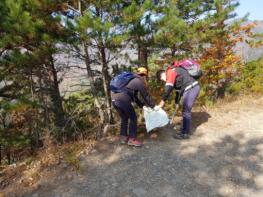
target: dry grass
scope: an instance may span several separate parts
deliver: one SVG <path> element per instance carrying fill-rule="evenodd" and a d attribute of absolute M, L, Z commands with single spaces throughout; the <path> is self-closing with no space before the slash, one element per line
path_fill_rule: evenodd
<path fill-rule="evenodd" d="M 261 94 L 241 94 L 243 95 L 235 96 L 225 96 L 225 98 L 223 99 L 218 99 L 214 104 L 209 106 L 210 107 L 204 106 L 199 106 L 195 108 L 198 110 L 205 110 L 210 109 L 210 110 L 226 108 L 231 108 L 231 106 L 234 107 L 241 106 L 243 107 L 253 105 L 262 105 L 263 103 L 263 95 Z"/>
<path fill-rule="evenodd" d="M 39 180 L 44 177 L 46 178 L 56 176 L 55 172 L 62 168 L 67 168 L 71 171 L 81 171 L 81 168 L 79 160 L 80 155 L 84 153 L 87 154 L 91 150 L 95 143 L 94 140 L 81 141 L 72 143 L 67 143 L 60 146 L 53 144 L 50 139 L 45 140 L 44 148 L 38 152 L 35 157 L 31 157 L 21 162 L 6 167 L 0 171 L 0 190 L 12 191 L 12 188 L 19 188 L 24 191 L 28 187 L 32 187 L 36 186 Z"/>

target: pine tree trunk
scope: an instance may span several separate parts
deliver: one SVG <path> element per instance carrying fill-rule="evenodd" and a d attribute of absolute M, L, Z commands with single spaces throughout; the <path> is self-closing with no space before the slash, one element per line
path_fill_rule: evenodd
<path fill-rule="evenodd" d="M 105 48 L 102 42 L 101 43 L 99 47 L 100 53 L 100 54 L 102 65 L 102 75 L 103 87 L 105 95 L 106 103 L 107 120 L 110 124 L 114 123 L 113 115 L 112 111 L 111 100 L 111 96 L 110 91 L 108 87 L 110 83 L 110 79 L 108 69 L 108 64 L 106 58 Z"/>
<path fill-rule="evenodd" d="M 142 47 L 141 54 L 141 59 L 142 65 L 146 68 L 147 68 L 148 71 L 148 52 L 147 47 Z"/>
<path fill-rule="evenodd" d="M 108 70 L 108 66 L 106 58 L 105 47 L 101 43 L 99 50 L 100 48 L 100 52 L 102 64 L 102 72 L 103 86 L 105 94 L 106 102 L 107 121 L 111 124 L 114 123 L 113 115 L 112 110 L 111 101 L 111 97 L 109 88 L 108 88 L 110 80 Z"/>
<path fill-rule="evenodd" d="M 225 40 L 225 35 L 224 31 L 222 32 L 221 32 L 219 36 L 222 38 L 218 40 L 216 40 L 217 54 L 216 53 L 217 62 L 219 65 L 223 61 L 226 54 L 225 45 L 226 47 Z M 224 98 L 225 94 L 226 86 L 225 82 L 222 82 L 218 81 L 216 90 L 217 94 L 217 98 Z M 223 8 L 222 4 L 218 3 L 217 5 L 216 3 L 216 10 L 217 14 L 222 14 L 223 10 Z M 223 18 L 217 22 L 217 27 L 218 27 L 223 30 L 225 27 L 224 19 Z M 219 75 L 222 70 L 222 68 L 220 69 L 218 69 L 216 74 Z"/>
<path fill-rule="evenodd" d="M 146 46 L 143 46 L 139 41 L 138 46 L 138 59 L 140 66 L 142 66 L 148 69 L 148 50 Z"/>
<path fill-rule="evenodd" d="M 7 159 L 9 166 L 11 163 L 11 151 L 9 147 L 7 147 L 6 150 Z"/>
<path fill-rule="evenodd" d="M 85 55 L 85 63 L 87 72 L 87 76 L 89 81 L 92 95 L 94 99 L 94 103 L 98 110 L 100 118 L 100 125 L 101 129 L 102 129 L 104 122 L 105 124 L 105 119 L 104 114 L 101 103 L 100 103 L 96 93 L 96 90 L 94 84 L 95 83 L 93 75 L 90 64 L 90 60 L 89 55 L 87 43 L 83 42 L 84 49 Z"/>
<path fill-rule="evenodd" d="M 39 147 L 39 134 L 38 123 L 39 117 L 37 117 L 35 120 L 37 121 L 33 121 L 30 125 L 31 132 L 33 132 L 33 139 L 32 148 L 34 149 L 35 147 Z M 33 103 L 35 100 L 35 89 L 33 77 L 33 73 L 31 69 L 30 78 L 31 94 L 31 99 Z M 36 115 L 38 116 L 38 114 L 34 114 Z"/>
<path fill-rule="evenodd" d="M 171 56 L 174 57 L 175 57 L 176 49 L 175 45 L 173 45 L 171 49 Z"/>
<path fill-rule="evenodd" d="M 64 128 L 65 124 L 65 114 L 63 109 L 62 100 L 59 89 L 59 84 L 57 76 L 57 71 L 55 67 L 53 57 L 50 57 L 50 61 L 49 63 L 50 69 L 50 73 L 49 73 L 51 76 L 50 93 L 51 101 L 53 106 L 52 109 L 54 113 L 55 117 L 55 124 L 57 128 L 62 129 Z"/>
<path fill-rule="evenodd" d="M 107 119 L 106 121 L 111 124 L 114 123 L 113 115 L 112 111 L 111 100 L 111 96 L 110 91 L 108 87 L 109 85 L 110 79 L 108 71 L 108 65 L 106 57 L 106 49 L 103 41 L 103 37 L 101 34 L 100 37 L 98 41 L 98 49 L 100 54 L 100 58 L 102 65 L 102 71 L 103 87 L 105 95 L 106 103 L 106 109 Z M 101 13 L 99 8 L 96 7 L 96 15 L 99 17 L 101 17 Z"/>

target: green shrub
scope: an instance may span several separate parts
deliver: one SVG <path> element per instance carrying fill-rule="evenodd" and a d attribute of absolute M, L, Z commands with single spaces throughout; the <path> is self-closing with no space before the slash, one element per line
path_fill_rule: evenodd
<path fill-rule="evenodd" d="M 91 96 L 89 92 L 77 92 L 79 93 L 74 93 L 68 96 L 69 97 L 64 100 L 64 109 L 66 113 L 67 118 L 66 131 L 66 136 L 71 139 L 77 138 L 81 136 L 85 136 L 87 135 L 87 131 L 93 126 L 98 119 L 98 115 L 94 106 L 94 100 L 92 96 Z"/>
<path fill-rule="evenodd" d="M 232 83 L 227 90 L 228 93 L 233 95 L 237 95 L 241 92 L 243 87 L 242 88 L 242 83 L 240 82 L 235 82 L 237 83 Z"/>
<path fill-rule="evenodd" d="M 248 62 L 243 68 L 240 76 L 237 76 L 233 83 L 231 83 L 227 90 L 229 94 L 238 94 L 242 92 L 246 92 L 248 91 L 252 93 L 263 93 L 263 57 L 259 59 L 254 61 Z"/>

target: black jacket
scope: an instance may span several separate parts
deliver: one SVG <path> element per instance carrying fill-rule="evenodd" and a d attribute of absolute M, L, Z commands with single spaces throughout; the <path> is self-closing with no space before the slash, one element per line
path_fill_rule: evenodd
<path fill-rule="evenodd" d="M 176 96 L 175 100 L 176 104 L 178 104 L 180 100 L 180 97 L 183 95 L 185 88 L 195 82 L 195 79 L 191 76 L 189 75 L 188 71 L 181 67 L 177 67 L 175 68 L 168 68 L 172 70 L 169 70 L 169 72 L 175 72 L 175 76 L 174 82 L 173 84 L 169 84 L 169 83 L 165 85 L 165 90 L 163 95 L 162 98 L 164 101 L 168 99 L 173 89 L 177 90 L 176 91 Z M 166 73 L 167 75 L 167 72 Z"/>
<path fill-rule="evenodd" d="M 138 75 L 136 75 L 136 77 L 129 82 L 126 86 L 127 90 L 128 90 L 127 92 L 115 93 L 112 92 L 112 100 L 117 100 L 127 102 L 135 102 L 138 106 L 142 108 L 145 104 L 146 105 L 152 108 L 156 105 L 155 104 L 150 96 L 144 81 L 143 78 Z M 143 101 L 139 98 L 139 94 L 142 97 Z"/>

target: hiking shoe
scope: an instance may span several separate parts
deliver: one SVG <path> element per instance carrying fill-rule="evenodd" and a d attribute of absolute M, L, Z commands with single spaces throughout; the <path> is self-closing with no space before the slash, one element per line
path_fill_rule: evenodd
<path fill-rule="evenodd" d="M 119 141 L 120 139 L 120 143 L 123 144 L 127 144 L 129 139 L 129 137 L 127 136 L 122 136 L 121 134 Z"/>
<path fill-rule="evenodd" d="M 181 134 L 175 134 L 172 136 L 176 139 L 181 139 L 179 140 L 188 139 L 190 138 L 189 134 L 185 134 L 179 133 Z"/>
<path fill-rule="evenodd" d="M 142 146 L 142 142 L 135 138 L 129 138 L 128 143 L 128 145 L 133 146 L 139 147 Z"/>

